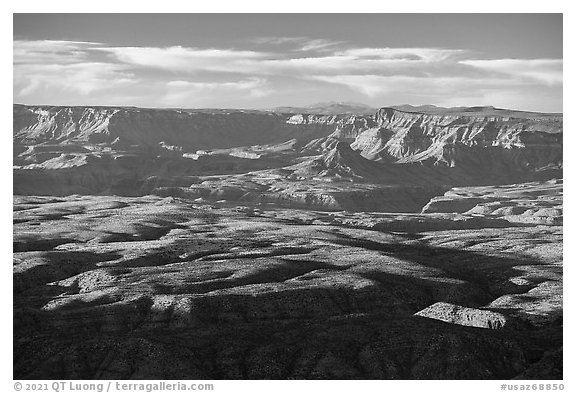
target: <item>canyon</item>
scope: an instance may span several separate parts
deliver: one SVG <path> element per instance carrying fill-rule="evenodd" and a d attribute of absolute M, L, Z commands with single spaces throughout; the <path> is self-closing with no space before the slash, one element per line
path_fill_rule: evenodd
<path fill-rule="evenodd" d="M 153 109 L 126 107 L 13 106 L 14 379 L 562 379 L 563 311 L 563 116 L 486 107 L 395 106 L 376 109 L 357 104 L 326 103 L 303 108 L 285 107 L 266 110 L 216 109 Z"/>

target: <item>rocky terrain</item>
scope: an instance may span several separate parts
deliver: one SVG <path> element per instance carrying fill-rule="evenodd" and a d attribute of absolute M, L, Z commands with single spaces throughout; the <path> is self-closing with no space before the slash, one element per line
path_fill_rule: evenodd
<path fill-rule="evenodd" d="M 519 112 L 489 107 L 475 108 L 399 107 L 379 109 L 373 113 L 293 113 L 264 111 L 14 106 L 14 379 L 562 379 L 562 219 L 562 115 Z"/>
<path fill-rule="evenodd" d="M 440 194 L 454 186 L 505 184 L 562 177 L 562 116 L 512 112 L 491 108 L 459 110 L 458 114 L 404 112 L 391 108 L 380 109 L 373 115 L 335 114 L 292 114 L 236 110 L 224 111 L 160 110 L 129 108 L 33 107 L 14 105 L 14 193 L 20 195 L 41 195 L 100 194 L 130 196 L 175 192 L 174 197 L 189 191 L 216 195 L 218 199 L 239 198 L 257 199 L 281 192 L 300 207 L 302 197 L 315 208 L 331 208 L 331 203 L 318 202 L 316 197 L 321 189 L 325 201 L 350 198 L 349 184 L 362 184 L 352 195 L 377 204 L 373 195 L 390 194 L 390 189 L 403 189 L 410 184 L 428 197 Z M 223 191 L 228 196 L 221 198 L 223 184 L 230 182 L 246 185 Z M 428 199 L 422 204 L 418 200 L 409 211 L 418 211 Z"/>

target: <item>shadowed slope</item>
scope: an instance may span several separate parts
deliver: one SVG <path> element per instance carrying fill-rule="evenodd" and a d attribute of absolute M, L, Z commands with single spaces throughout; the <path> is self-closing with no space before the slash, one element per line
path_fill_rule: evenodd
<path fill-rule="evenodd" d="M 238 209 L 165 198 L 74 197 L 60 198 L 17 197 L 15 207 L 15 239 L 21 246 L 15 253 L 14 333 L 15 378 L 384 378 L 510 378 L 524 373 L 542 378 L 561 378 L 561 365 L 545 352 L 561 347 L 562 232 L 559 226 L 432 231 L 414 235 L 353 228 L 353 220 L 363 216 L 350 215 L 346 226 L 342 218 L 329 221 L 326 213 L 300 211 L 300 223 L 294 221 L 294 211 Z M 440 302 L 463 307 L 473 320 L 482 321 L 491 313 L 505 315 L 507 321 L 500 331 L 454 324 L 438 307 L 434 314 L 440 321 L 412 315 Z M 38 237 L 60 239 L 65 242 L 48 251 L 26 251 L 31 232 Z M 142 225 L 172 229 L 142 237 Z M 90 233 L 73 229 L 91 227 Z"/>

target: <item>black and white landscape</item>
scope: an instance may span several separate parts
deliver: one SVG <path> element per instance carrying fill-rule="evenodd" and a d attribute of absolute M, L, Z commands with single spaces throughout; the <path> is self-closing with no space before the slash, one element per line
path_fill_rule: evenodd
<path fill-rule="evenodd" d="M 376 48 L 352 49 L 339 39 L 307 41 L 300 37 L 268 45 L 299 44 L 306 57 L 294 53 L 291 64 L 312 64 L 311 59 L 332 59 L 325 72 L 343 68 L 361 78 L 374 61 L 398 73 L 415 71 L 415 78 L 447 85 L 452 103 L 460 91 L 466 103 L 485 81 L 492 97 L 512 97 L 489 84 L 500 78 L 505 89 L 541 89 L 541 93 L 507 109 L 486 105 L 377 105 L 394 99 L 395 90 L 364 91 L 366 104 L 356 103 L 359 90 L 350 89 L 350 97 L 308 105 L 275 100 L 264 108 L 249 92 L 265 86 L 248 86 L 248 92 L 205 86 L 207 80 L 187 82 L 190 88 L 229 96 L 246 94 L 246 106 L 210 105 L 216 109 L 191 109 L 182 93 L 182 103 L 114 106 L 102 101 L 90 105 L 91 90 L 97 96 L 114 93 L 85 84 L 74 93 L 74 75 L 90 77 L 88 59 L 96 54 L 83 35 L 75 42 L 31 40 L 26 34 L 24 15 L 15 20 L 15 102 L 13 112 L 14 379 L 562 379 L 563 279 L 563 110 L 537 112 L 534 108 L 562 90 L 556 68 L 535 58 L 517 66 L 520 79 L 501 69 L 503 59 L 459 60 L 449 64 L 422 50 Z M 114 42 L 113 53 L 123 53 L 101 78 L 145 78 L 138 70 L 146 60 L 148 73 L 160 59 L 140 56 Z M 192 55 L 190 48 L 179 46 L 184 55 L 174 69 L 154 70 L 199 79 L 201 66 L 212 67 L 214 52 Z M 467 91 L 454 88 L 448 76 L 433 76 L 437 72 L 460 72 L 461 62 L 501 61 L 488 70 L 461 68 L 475 84 Z M 299 76 L 271 61 L 238 50 L 230 62 L 242 56 L 261 65 L 264 79 Z M 446 102 L 424 91 L 418 101 Z M 51 92 L 55 103 L 33 104 Z M 373 90 L 386 81 L 372 77 Z M 53 77 L 62 71 L 61 86 Z M 186 64 L 196 71 L 187 75 Z"/>

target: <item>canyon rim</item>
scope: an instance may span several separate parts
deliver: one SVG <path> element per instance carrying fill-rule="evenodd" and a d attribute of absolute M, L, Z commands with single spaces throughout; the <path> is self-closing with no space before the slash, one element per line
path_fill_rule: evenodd
<path fill-rule="evenodd" d="M 204 14 L 14 14 L 13 193 L 13 368 L 15 380 L 127 380 L 334 379 L 563 380 L 563 179 L 562 14 L 439 14 L 427 18 L 419 14 Z"/>

